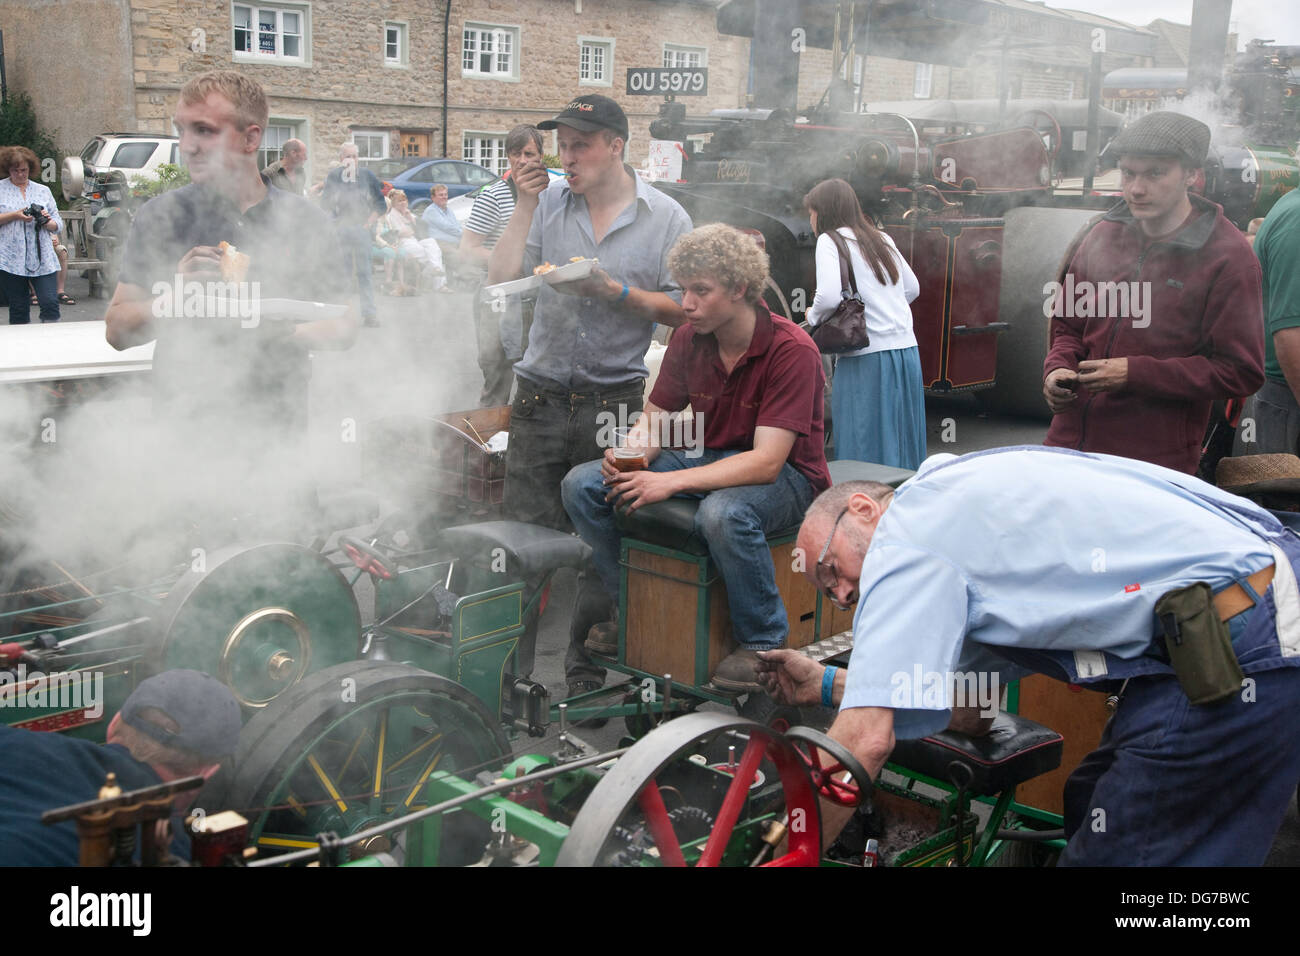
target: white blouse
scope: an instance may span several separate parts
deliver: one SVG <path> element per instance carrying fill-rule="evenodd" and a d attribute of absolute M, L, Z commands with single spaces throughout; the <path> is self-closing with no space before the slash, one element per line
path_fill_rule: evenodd
<path fill-rule="evenodd" d="M 60 266 L 52 241 L 56 235 L 45 229 L 37 230 L 35 222 L 16 221 L 0 224 L 0 270 L 16 275 L 39 276 L 59 271 Z M 26 195 L 8 178 L 0 179 L 0 214 L 26 209 L 33 203 L 41 204 L 62 231 L 63 221 L 59 215 L 54 197 L 48 187 L 38 182 L 29 181 L 26 186 Z"/>
<path fill-rule="evenodd" d="M 894 255 L 899 271 L 899 280 L 891 285 L 884 285 L 878 281 L 862 255 L 852 230 L 848 226 L 838 229 L 850 253 L 858 290 L 864 302 L 864 313 L 870 343 L 867 348 L 844 354 L 858 355 L 917 346 L 909 303 L 919 295 L 919 284 L 915 274 L 887 234 L 881 232 Z M 841 301 L 841 277 L 837 247 L 829 235 L 823 233 L 818 237 L 816 249 L 816 293 L 807 314 L 809 324 L 815 326 L 829 317 Z"/>

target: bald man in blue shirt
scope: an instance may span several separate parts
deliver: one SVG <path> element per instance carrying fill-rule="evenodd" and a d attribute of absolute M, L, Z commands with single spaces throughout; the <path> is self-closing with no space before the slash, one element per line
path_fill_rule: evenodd
<path fill-rule="evenodd" d="M 998 684 L 1035 672 L 1120 695 L 1099 747 L 1073 773 L 1064 791 L 1067 843 L 1061 865 L 1257 865 L 1265 859 L 1300 775 L 1300 595 L 1294 569 L 1300 565 L 1300 540 L 1267 511 L 1189 476 L 1135 460 L 1035 446 L 931 458 L 897 490 L 861 481 L 834 486 L 811 505 L 798 537 L 816 585 L 842 607 L 858 601 L 849 669 L 827 669 L 794 651 L 761 654 L 764 681 L 775 697 L 791 703 L 815 703 L 825 695 L 841 708 L 830 734 L 849 747 L 874 777 L 900 738 L 919 737 L 950 727 L 979 735 L 992 718 L 953 699 L 954 674 L 987 673 Z M 1207 583 L 1245 679 L 1227 698 L 1193 705 L 1170 664 L 1155 607 L 1162 595 L 1196 582 Z M 899 675 L 946 674 L 942 693 L 923 695 Z M 1105 810 L 1105 827 L 1084 826 Z"/>

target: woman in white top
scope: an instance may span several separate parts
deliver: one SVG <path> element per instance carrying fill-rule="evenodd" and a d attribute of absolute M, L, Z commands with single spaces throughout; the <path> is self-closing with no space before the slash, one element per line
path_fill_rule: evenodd
<path fill-rule="evenodd" d="M 39 170 L 39 160 L 29 148 L 14 146 L 0 151 L 0 191 L 0 283 L 8 300 L 10 324 L 27 324 L 30 320 L 29 281 L 38 298 L 42 323 L 59 321 L 58 281 L 60 265 L 54 246 L 56 237 L 63 224 L 53 195 L 45 185 L 31 180 L 31 176 Z M 26 212 L 34 204 L 41 205 L 48 218 L 43 228 L 37 228 L 34 217 Z"/>
<path fill-rule="evenodd" d="M 828 231 L 833 230 L 842 236 L 851 258 L 854 278 L 863 301 L 869 344 L 866 348 L 837 356 L 832 392 L 832 413 L 835 457 L 916 469 L 926 456 L 926 424 L 921 368 L 909 303 L 920 294 L 917 278 L 892 241 L 865 216 L 851 186 L 843 179 L 830 179 L 815 186 L 803 200 L 816 236 L 816 292 L 806 317 L 813 327 L 829 318 L 841 301 L 840 255 Z"/>
<path fill-rule="evenodd" d="M 420 267 L 428 267 L 434 276 L 434 288 L 440 290 L 445 288 L 444 270 L 440 249 L 434 239 L 419 239 L 416 230 L 416 220 L 410 210 L 408 197 L 403 190 L 393 189 L 388 196 L 391 207 L 380 223 L 381 234 L 390 233 L 383 238 L 397 248 L 398 254 L 402 260 L 413 260 L 418 264 L 416 276 Z M 413 282 L 407 283 L 409 290 L 403 294 L 414 294 L 418 287 L 418 278 Z M 403 281 L 406 282 L 405 261 L 403 261 Z"/>

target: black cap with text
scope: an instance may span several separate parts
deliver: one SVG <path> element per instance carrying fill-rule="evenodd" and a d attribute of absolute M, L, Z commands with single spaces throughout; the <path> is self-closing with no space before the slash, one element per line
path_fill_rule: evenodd
<path fill-rule="evenodd" d="M 539 130 L 552 130 L 561 124 L 585 132 L 590 132 L 600 129 L 609 129 L 626 141 L 629 135 L 627 118 L 622 108 L 613 100 L 608 97 L 596 94 L 590 94 L 573 99 L 554 119 L 540 122 L 536 125 Z"/>

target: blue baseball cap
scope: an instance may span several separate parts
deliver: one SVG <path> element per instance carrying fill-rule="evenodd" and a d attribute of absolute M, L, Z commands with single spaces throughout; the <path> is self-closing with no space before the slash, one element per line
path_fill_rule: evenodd
<path fill-rule="evenodd" d="M 178 669 L 166 671 L 142 681 L 127 699 L 119 713 L 122 721 L 163 744 L 202 758 L 218 759 L 235 753 L 242 722 L 240 706 L 228 688 L 211 675 L 193 670 Z M 140 711 L 155 707 L 179 726 L 174 732 L 149 719 Z"/>

